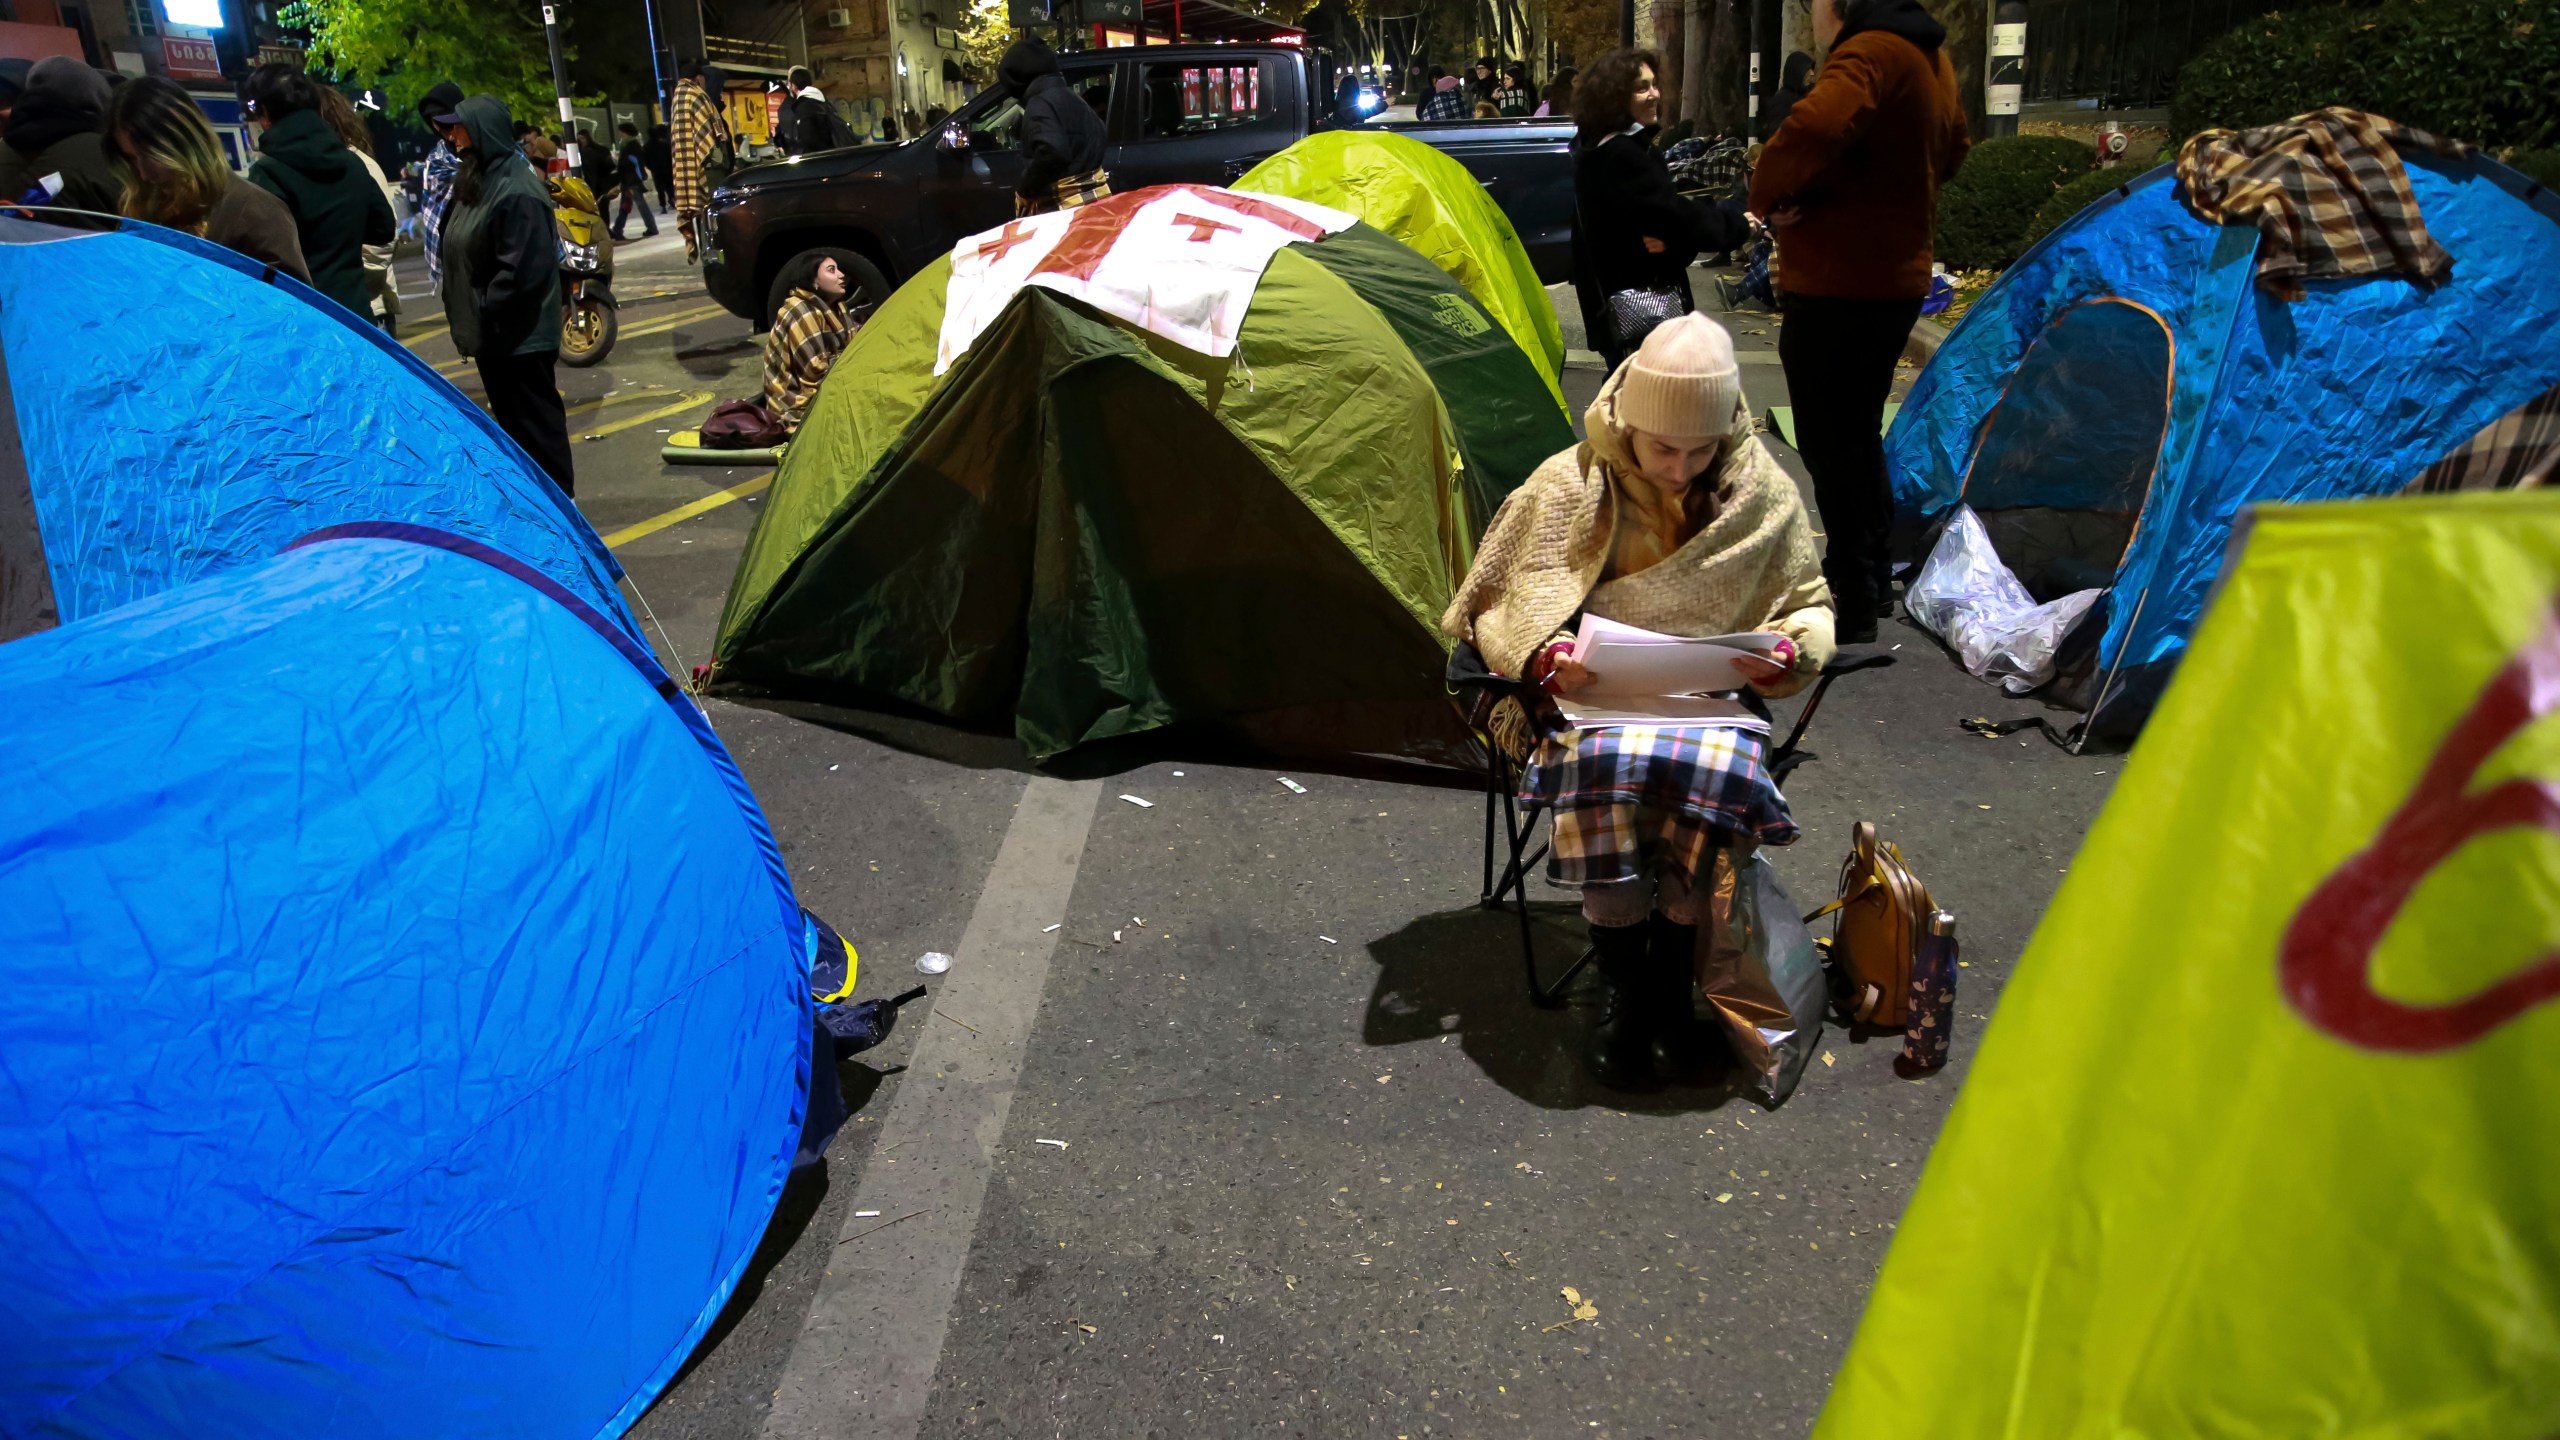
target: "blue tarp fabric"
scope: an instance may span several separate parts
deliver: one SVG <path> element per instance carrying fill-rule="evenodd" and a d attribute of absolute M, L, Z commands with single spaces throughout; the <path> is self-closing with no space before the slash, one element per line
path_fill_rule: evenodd
<path fill-rule="evenodd" d="M 0 341 L 56 604 L 65 622 L 275 554 L 302 536 L 339 522 L 395 520 L 426 524 L 481 542 L 548 575 L 637 639 L 640 630 L 616 590 L 621 570 L 574 507 L 488 416 L 416 356 L 317 293 L 219 246 L 132 221 L 119 233 L 75 231 L 23 220 L 0 220 Z"/>
<path fill-rule="evenodd" d="M 2014 391 L 2022 375 L 2060 376 L 2131 407 L 2167 406 L 2166 427 L 2121 427 L 2158 450 L 2117 571 L 2097 665 L 2124 668 L 2127 703 L 2147 710 L 2210 595 L 2236 515 L 2249 504 L 2385 495 L 2522 402 L 2560 382 L 2560 198 L 2492 160 L 2407 156 L 2407 171 L 2427 227 L 2456 259 L 2452 281 L 2430 291 L 2400 280 L 2313 281 L 2306 299 L 2288 304 L 2255 288 L 2256 231 L 2208 224 L 2185 209 L 2166 166 L 2085 210 L 2017 261 L 1962 319 L 1913 388 L 1887 440 L 1898 509 L 1929 520 L 1947 513 L 1983 474 L 1975 449 L 1987 435 L 2030 433 L 2034 427 L 1993 424 L 1995 407 L 2035 405 Z M 2165 375 L 2131 363 L 2094 376 L 2087 366 L 2023 364 L 2074 308 L 2112 299 L 2148 310 L 2169 334 Z M 2018 474 L 2015 456 L 1990 456 L 2010 504 L 2042 485 L 2045 505 L 2078 506 L 2092 470 L 2076 456 Z"/>
<path fill-rule="evenodd" d="M 774 1208 L 801 1131 L 812 1042 L 803 923 L 764 819 L 692 702 L 588 600 L 488 548 L 400 525 L 312 544 L 0 646 L 0 752 L 19 757 L 0 824 L 0 1237 L 0 1433 L 16 1436 L 610 1437 L 625 1430 L 684 1360 L 737 1282 Z"/>

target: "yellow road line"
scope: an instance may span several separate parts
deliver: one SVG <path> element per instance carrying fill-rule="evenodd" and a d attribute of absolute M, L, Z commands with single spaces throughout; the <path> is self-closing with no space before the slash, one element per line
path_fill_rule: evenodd
<path fill-rule="evenodd" d="M 413 347 L 420 343 L 449 334 L 450 326 L 438 326 L 431 329 L 412 333 L 399 338 L 401 344 Z"/>
<path fill-rule="evenodd" d="M 649 388 L 637 390 L 613 392 L 597 399 L 567 406 L 564 413 L 575 415 L 635 401 L 671 397 L 684 392 L 663 388 Z"/>
<path fill-rule="evenodd" d="M 773 476 L 768 474 L 707 496 L 605 536 L 602 541 L 609 549 L 619 547 L 741 498 L 759 493 L 770 486 Z"/>
<path fill-rule="evenodd" d="M 691 409 L 712 399 L 713 391 L 687 392 L 673 403 L 641 414 L 617 420 L 574 438 L 582 441 L 593 440 Z"/>
<path fill-rule="evenodd" d="M 620 331 L 617 337 L 618 341 L 657 334 L 709 318 L 727 315 L 725 307 L 715 304 L 683 312 L 669 316 L 653 318 L 643 325 Z"/>

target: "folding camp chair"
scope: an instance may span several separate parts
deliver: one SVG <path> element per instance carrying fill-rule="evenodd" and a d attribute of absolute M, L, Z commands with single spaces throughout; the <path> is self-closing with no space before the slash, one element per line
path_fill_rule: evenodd
<path fill-rule="evenodd" d="M 1517 767 L 1477 716 L 1489 715 L 1493 704 L 1509 698 L 1531 706 L 1539 693 L 1533 685 L 1491 673 L 1472 646 L 1461 643 L 1449 664 L 1448 679 L 1486 760 L 1486 797 L 1481 904 L 1486 909 L 1512 908 L 1517 917 L 1527 984 L 1533 1003 L 1543 1008 L 1561 1008 L 1568 986 L 1595 955 L 1589 946 L 1552 982 L 1540 979 L 1526 893 L 1528 873 L 1548 854 L 1552 837 L 1529 850 L 1549 806 L 1519 798 Z M 1843 674 L 1895 664 L 1892 654 L 1880 653 L 1832 660 L 1824 669 L 1784 741 L 1771 751 L 1766 764 L 1774 782 L 1782 784 L 1795 768 L 1815 756 L 1799 745 L 1833 681 Z M 1507 853 L 1497 877 L 1496 853 Z M 1502 848 L 1497 848 L 1497 814 Z"/>

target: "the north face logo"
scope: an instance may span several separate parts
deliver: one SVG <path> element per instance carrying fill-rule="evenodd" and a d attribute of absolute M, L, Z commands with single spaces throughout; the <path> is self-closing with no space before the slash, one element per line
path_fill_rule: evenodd
<path fill-rule="evenodd" d="M 1442 294 L 1435 297 L 1434 318 L 1440 323 L 1460 335 L 1470 337 L 1486 333 L 1492 328 L 1487 319 L 1474 307 L 1457 295 Z"/>

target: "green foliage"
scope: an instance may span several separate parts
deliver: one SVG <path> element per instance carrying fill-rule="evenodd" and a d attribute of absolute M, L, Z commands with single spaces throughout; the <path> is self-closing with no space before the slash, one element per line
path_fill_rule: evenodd
<path fill-rule="evenodd" d="M 2129 165 L 2110 170 L 2094 170 L 2061 186 L 2037 208 L 2018 242 L 2018 251 L 2021 255 L 2049 233 L 2074 217 L 2079 211 L 2144 172 Z"/>
<path fill-rule="evenodd" d="M 306 62 L 314 73 L 343 83 L 378 87 L 383 91 L 391 121 L 416 126 L 415 102 L 438 81 L 451 80 L 468 94 L 496 94 L 517 118 L 556 130 L 557 102 L 539 8 L 528 0 L 478 0 L 466 6 L 447 0 L 293 0 L 280 15 L 281 22 L 311 35 Z"/>
<path fill-rule="evenodd" d="M 2560 191 L 2560 149 L 2539 149 L 2514 152 L 2507 157 L 2507 163 L 2552 190 Z"/>
<path fill-rule="evenodd" d="M 2239 128 L 2270 123 L 2328 105 L 2345 105 L 2438 134 L 2486 146 L 2551 147 L 2560 139 L 2560 0 L 2389 0 L 2380 4 L 2311 4 L 2240 23 L 2183 68 L 2171 104 L 2171 131 L 2180 138 L 2208 128 Z"/>
<path fill-rule="evenodd" d="M 1939 194 L 1935 258 L 1952 269 L 1995 268 L 2007 265 L 2021 253 L 2023 236 L 2039 210 L 2060 187 L 2091 170 L 2096 162 L 2093 148 L 2084 142 L 2060 137 L 2019 136 L 1987 140 L 1973 147 L 1956 176 Z"/>

